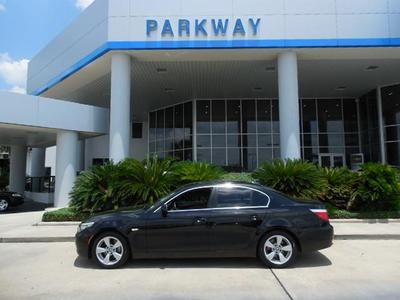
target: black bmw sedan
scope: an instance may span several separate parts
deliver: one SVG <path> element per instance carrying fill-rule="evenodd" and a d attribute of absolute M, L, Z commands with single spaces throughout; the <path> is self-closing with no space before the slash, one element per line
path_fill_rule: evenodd
<path fill-rule="evenodd" d="M 5 191 L 0 191 L 0 212 L 3 212 L 7 210 L 8 208 L 18 206 L 23 204 L 24 203 L 24 199 L 22 194 L 17 193 Z"/>
<path fill-rule="evenodd" d="M 257 184 L 222 182 L 207 182 L 193 184 L 182 187 L 149 208 L 136 211 L 114 213 L 95 216 L 80 224 L 76 236 L 77 253 L 81 256 L 94 259 L 102 268 L 116 268 L 124 264 L 130 258 L 177 258 L 200 257 L 258 257 L 267 267 L 284 268 L 293 263 L 298 253 L 318 250 L 332 246 L 333 228 L 330 224 L 325 206 L 317 202 L 300 202 L 289 198 L 276 191 Z"/>

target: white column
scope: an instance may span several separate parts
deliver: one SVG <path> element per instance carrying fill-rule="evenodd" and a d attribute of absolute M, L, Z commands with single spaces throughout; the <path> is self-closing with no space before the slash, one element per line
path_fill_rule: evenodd
<path fill-rule="evenodd" d="M 280 137 L 281 149 L 281 159 L 297 159 L 301 158 L 300 143 L 299 108 L 298 79 L 297 56 L 295 52 L 287 51 L 280 54 L 278 58 L 278 74 L 279 96 Z"/>
<path fill-rule="evenodd" d="M 27 146 L 19 146 L 13 145 L 15 146 L 11 146 L 10 161 L 10 190 L 14 192 L 22 193 L 23 194 L 25 190 L 26 178 L 26 168 L 27 150 Z"/>
<path fill-rule="evenodd" d="M 386 153 L 385 140 L 385 136 L 384 131 L 385 133 L 385 127 L 383 118 L 382 99 L 381 87 L 379 85 L 377 88 L 377 98 L 378 118 L 379 133 L 380 141 L 380 142 L 381 163 L 386 165 L 387 161 Z"/>
<path fill-rule="evenodd" d="M 64 207 L 68 205 L 69 201 L 69 194 L 72 188 L 76 178 L 78 157 L 78 133 L 70 131 L 60 131 L 57 133 L 56 156 L 56 162 L 55 195 L 55 207 Z"/>
<path fill-rule="evenodd" d="M 46 171 L 45 166 L 45 157 L 46 149 L 44 148 L 32 148 L 31 154 L 31 158 L 30 162 L 31 168 L 30 176 L 33 177 L 41 177 L 45 176 Z"/>
<path fill-rule="evenodd" d="M 112 53 L 111 88 L 110 122 L 110 137 L 109 154 L 110 160 L 112 160 L 116 163 L 129 157 L 130 143 L 131 138 L 130 135 L 130 106 L 131 84 L 131 60 L 129 55 L 120 53 Z"/>

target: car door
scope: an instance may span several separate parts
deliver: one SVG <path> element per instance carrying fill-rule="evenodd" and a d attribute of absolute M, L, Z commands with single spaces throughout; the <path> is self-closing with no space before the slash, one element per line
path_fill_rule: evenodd
<path fill-rule="evenodd" d="M 146 226 L 146 248 L 149 253 L 162 253 L 167 256 L 182 256 L 207 251 L 210 241 L 210 233 L 211 227 L 208 221 L 210 214 L 208 207 L 208 202 L 212 193 L 212 187 L 201 187 L 190 189 L 179 194 L 167 203 L 168 212 L 164 217 L 160 209 L 157 210 L 148 218 Z"/>
<path fill-rule="evenodd" d="M 262 223 L 268 212 L 268 205 L 270 200 L 267 194 L 261 192 L 247 187 L 231 186 L 221 186 L 215 188 L 210 205 L 213 209 L 213 215 L 207 220 L 213 224 L 212 237 L 212 243 L 217 251 L 231 252 L 247 250 L 253 244 L 257 234 L 257 228 Z"/>

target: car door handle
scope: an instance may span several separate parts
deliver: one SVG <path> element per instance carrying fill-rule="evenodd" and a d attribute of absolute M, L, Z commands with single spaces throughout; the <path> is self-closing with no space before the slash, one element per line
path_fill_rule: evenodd
<path fill-rule="evenodd" d="M 196 218 L 195 220 L 195 224 L 198 225 L 206 224 L 207 223 L 207 219 L 205 218 L 199 217 L 201 218 Z"/>
<path fill-rule="evenodd" d="M 257 215 L 254 215 L 250 217 L 252 221 L 258 221 L 258 219 L 259 219 Z"/>

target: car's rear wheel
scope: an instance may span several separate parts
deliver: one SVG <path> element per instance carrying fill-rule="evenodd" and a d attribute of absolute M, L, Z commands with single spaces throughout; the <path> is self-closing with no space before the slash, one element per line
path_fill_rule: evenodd
<path fill-rule="evenodd" d="M 6 211 L 8 209 L 9 205 L 8 200 L 3 198 L 1 198 L 0 201 L 0 212 Z"/>
<path fill-rule="evenodd" d="M 95 240 L 92 247 L 92 257 L 96 260 L 97 264 L 103 268 L 112 269 L 117 268 L 125 264 L 129 257 L 129 253 L 130 253 L 128 244 L 123 236 L 117 233 L 113 232 L 106 232 L 99 235 Z"/>
<path fill-rule="evenodd" d="M 259 244 L 258 251 L 258 256 L 263 263 L 267 266 L 273 268 L 284 268 L 292 264 L 295 260 L 298 252 L 296 243 L 292 236 L 286 232 L 280 231 L 275 231 L 267 234 L 262 238 Z"/>

